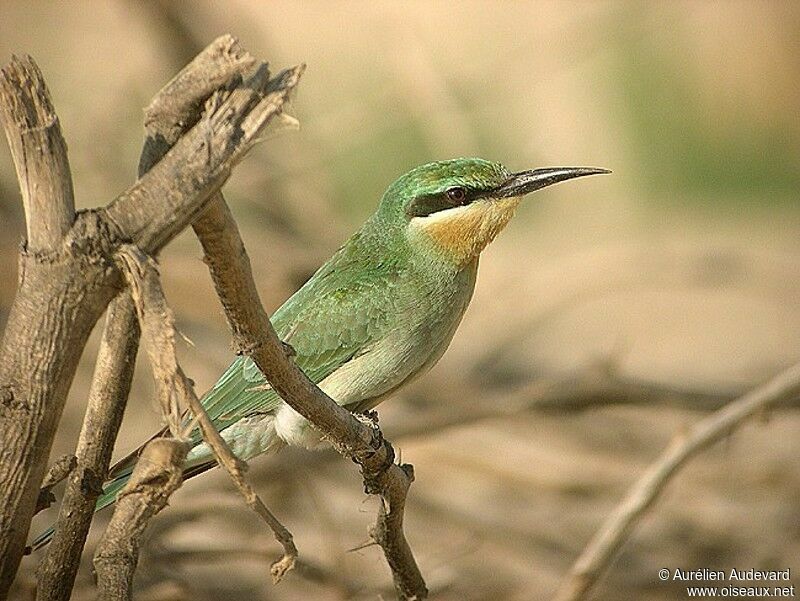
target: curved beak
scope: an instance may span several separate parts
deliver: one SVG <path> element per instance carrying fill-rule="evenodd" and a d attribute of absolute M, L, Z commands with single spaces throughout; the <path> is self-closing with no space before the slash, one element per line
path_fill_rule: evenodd
<path fill-rule="evenodd" d="M 502 198 L 523 196 L 540 189 L 560 182 L 579 177 L 591 175 L 612 173 L 609 170 L 589 167 L 557 167 L 553 168 L 545 168 L 526 171 L 513 174 L 503 183 L 491 193 L 491 197 Z"/>

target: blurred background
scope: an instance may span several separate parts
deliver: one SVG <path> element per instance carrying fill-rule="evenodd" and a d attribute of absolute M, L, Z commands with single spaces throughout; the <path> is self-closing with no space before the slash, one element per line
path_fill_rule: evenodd
<path fill-rule="evenodd" d="M 79 207 L 103 205 L 133 182 L 142 138 L 142 107 L 176 71 L 216 36 L 230 31 L 256 57 L 268 59 L 275 70 L 304 61 L 309 65 L 291 109 L 301 130 L 270 135 L 237 169 L 224 190 L 242 231 L 267 310 L 277 308 L 367 216 L 391 180 L 424 161 L 474 155 L 501 161 L 513 170 L 556 165 L 592 165 L 613 169 L 613 175 L 571 182 L 528 197 L 509 227 L 484 254 L 474 300 L 447 354 L 432 372 L 379 408 L 384 432 L 417 471 L 407 509 L 407 533 L 436 600 L 539 599 L 551 597 L 574 559 L 627 489 L 675 436 L 732 398 L 800 359 L 800 118 L 800 5 L 796 2 L 265 2 L 247 1 L 39 3 L 5 0 L 0 7 L 0 55 L 31 53 L 46 75 L 68 144 Z M 363 546 L 377 503 L 363 494 L 356 467 L 333 452 L 290 451 L 251 463 L 251 478 L 267 503 L 294 534 L 303 564 L 276 588 L 269 583 L 269 565 L 280 549 L 218 470 L 186 484 L 152 525 L 137 575 L 137 600 L 392 599 L 391 577 L 378 548 Z M 680 584 L 659 582 L 657 569 L 800 569 L 800 414 L 781 408 L 695 459 L 668 488 L 631 538 L 594 598 L 655 600 L 685 598 Z M 184 233 L 159 257 L 166 289 L 182 333 L 194 343 L 181 348 L 183 366 L 202 392 L 231 361 L 230 338 L 195 238 Z M 25 229 L 13 167 L 4 142 L 0 147 L 0 322 L 4 322 L 16 286 L 16 249 Z M 122 456 L 160 426 L 149 369 L 143 356 L 116 451 Z M 53 450 L 54 457 L 74 451 L 99 336 L 95 333 L 84 355 Z M 109 515 L 102 514 L 92 531 L 73 598 L 92 599 L 91 552 Z M 15 595 L 30 598 L 38 556 L 25 558 Z M 55 507 L 35 518 L 37 532 L 56 516 Z"/>

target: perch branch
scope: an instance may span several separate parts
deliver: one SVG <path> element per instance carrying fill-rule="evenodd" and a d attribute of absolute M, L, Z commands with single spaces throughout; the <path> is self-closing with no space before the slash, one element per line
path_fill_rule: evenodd
<path fill-rule="evenodd" d="M 412 467 L 395 465 L 393 448 L 382 437 L 379 430 L 363 423 L 337 404 L 306 377 L 291 359 L 290 354 L 277 336 L 261 303 L 253 278 L 249 260 L 234 219 L 225 202 L 213 202 L 193 225 L 204 249 L 205 257 L 228 320 L 238 352 L 249 354 L 272 386 L 285 401 L 306 418 L 330 440 L 339 451 L 350 457 L 361 466 L 367 492 L 381 495 L 383 500 L 377 522 L 371 532 L 382 548 L 392 571 L 397 594 L 402 599 L 421 599 L 427 597 L 427 589 L 402 528 L 404 503 L 413 475 Z"/>
<path fill-rule="evenodd" d="M 73 190 L 66 145 L 43 75 L 31 57 L 12 57 L 12 61 L 3 68 L 0 80 L 0 112 L 20 186 L 25 213 L 28 247 L 34 251 L 54 251 L 59 247 L 73 223 L 75 216 Z"/>
<path fill-rule="evenodd" d="M 556 597 L 557 601 L 578 601 L 585 599 L 596 582 L 610 565 L 624 542 L 628 539 L 636 525 L 667 484 L 683 465 L 700 452 L 731 433 L 751 417 L 780 403 L 800 397 L 800 363 L 783 372 L 768 382 L 725 406 L 694 425 L 688 432 L 675 438 L 671 444 L 630 489 L 624 499 L 610 515 L 573 565 L 567 578 Z"/>

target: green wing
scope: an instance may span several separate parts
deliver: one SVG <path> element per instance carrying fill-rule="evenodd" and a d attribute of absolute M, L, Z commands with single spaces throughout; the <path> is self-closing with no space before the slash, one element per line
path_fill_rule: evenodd
<path fill-rule="evenodd" d="M 367 264 L 344 246 L 294 295 L 275 312 L 271 321 L 279 337 L 292 346 L 296 354 L 295 361 L 311 380 L 317 384 L 347 362 L 370 349 L 372 342 L 380 339 L 390 326 L 389 319 L 395 312 L 390 289 L 395 282 L 397 270 L 383 264 Z M 203 404 L 217 427 L 221 430 L 248 415 L 274 410 L 282 401 L 272 389 L 257 389 L 267 383 L 264 377 L 250 357 L 240 357 L 235 360 L 203 399 Z"/>

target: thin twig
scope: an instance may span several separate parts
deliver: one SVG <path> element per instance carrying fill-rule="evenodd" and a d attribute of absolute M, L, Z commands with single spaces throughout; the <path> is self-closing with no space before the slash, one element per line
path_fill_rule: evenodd
<path fill-rule="evenodd" d="M 730 434 L 750 418 L 784 401 L 796 399 L 800 394 L 800 363 L 783 372 L 768 382 L 736 400 L 697 423 L 685 434 L 677 436 L 659 459 L 655 461 L 631 488 L 626 496 L 597 532 L 572 567 L 566 580 L 556 596 L 557 601 L 578 601 L 585 599 L 602 574 L 608 569 L 620 549 L 646 511 L 650 507 L 667 484 L 683 465 L 700 452 Z"/>
<path fill-rule="evenodd" d="M 132 586 L 142 538 L 150 519 L 167 505 L 169 497 L 182 484 L 184 463 L 190 446 L 183 438 L 180 417 L 181 388 L 186 382 L 174 355 L 174 328 L 162 328 L 162 319 L 171 320 L 171 315 L 165 306 L 148 302 L 153 278 L 158 283 L 158 275 L 150 260 L 132 245 L 125 245 L 118 253 L 119 265 L 126 278 L 151 366 L 163 415 L 172 438 L 156 438 L 147 444 L 137 462 L 130 480 L 119 494 L 112 518 L 95 552 L 94 564 L 98 579 L 99 599 L 104 601 L 132 599 Z"/>
<path fill-rule="evenodd" d="M 120 256 L 125 263 L 131 289 L 156 380 L 161 386 L 162 409 L 168 412 L 170 427 L 175 437 L 185 437 L 189 432 L 180 432 L 180 421 L 174 421 L 181 400 L 189 408 L 198 422 L 205 441 L 211 449 L 217 461 L 228 473 L 248 506 L 259 515 L 272 530 L 277 541 L 283 546 L 284 555 L 272 565 L 272 576 L 275 583 L 279 582 L 288 570 L 293 568 L 297 555 L 297 551 L 291 534 L 269 510 L 245 478 L 246 464 L 235 456 L 208 416 L 177 360 L 174 335 L 175 331 L 174 319 L 166 301 L 154 261 L 140 252 L 136 247 L 128 246 L 121 251 Z"/>

